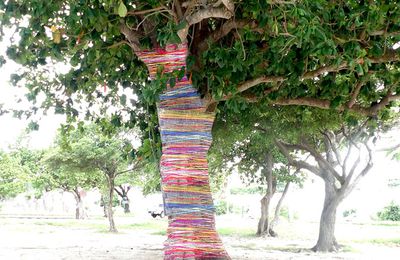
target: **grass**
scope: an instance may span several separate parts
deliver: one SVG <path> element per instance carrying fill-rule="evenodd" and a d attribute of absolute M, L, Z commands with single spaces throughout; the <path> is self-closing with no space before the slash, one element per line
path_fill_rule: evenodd
<path fill-rule="evenodd" d="M 382 245 L 387 246 L 393 246 L 397 247 L 400 246 L 400 238 L 376 238 L 372 239 L 360 240 L 355 240 L 352 242 L 361 243 L 366 243 Z"/>
<path fill-rule="evenodd" d="M 394 247 L 400 247 L 400 238 L 396 234 L 397 230 L 400 226 L 400 222 L 390 222 L 386 221 L 378 222 L 374 222 L 367 223 L 345 223 L 344 230 L 353 230 L 348 235 L 342 234 L 339 238 L 339 242 L 347 246 L 342 251 L 352 251 L 352 249 L 347 247 L 353 243 L 366 243 Z M 100 219 L 76 220 L 73 219 L 55 220 L 36 220 L 32 222 L 34 229 L 45 226 L 57 228 L 58 227 L 76 229 L 90 229 L 102 233 L 108 233 L 108 224 L 106 219 Z M 143 230 L 153 235 L 166 236 L 167 223 L 166 219 L 156 219 L 158 220 L 149 219 L 144 222 L 130 223 L 125 219 L 125 224 L 117 224 L 117 229 L 122 233 L 132 230 Z M 288 240 L 313 240 L 316 238 L 315 234 L 309 234 L 311 225 L 315 225 L 315 223 L 287 223 L 281 225 L 278 231 L 280 238 Z M 217 228 L 218 232 L 221 236 L 236 237 L 245 239 L 250 238 L 255 238 L 255 227 L 244 224 L 236 227 L 229 225 Z M 238 247 L 246 248 L 251 250 L 257 248 L 253 243 L 245 243 L 242 245 L 238 245 Z M 372 232 L 366 232 L 372 236 L 357 232 L 362 225 L 362 231 L 366 228 Z M 274 249 L 276 248 L 266 247 L 267 250 L 277 250 L 286 251 L 291 248 Z M 29 226 L 24 226 L 25 230 Z M 1 222 L 5 224 L 6 220 Z"/>
<path fill-rule="evenodd" d="M 253 228 L 245 227 L 241 227 L 243 228 L 237 227 L 220 227 L 222 228 L 217 228 L 218 233 L 221 235 L 226 236 L 230 236 L 247 237 L 255 237 L 255 230 L 251 229 Z"/>

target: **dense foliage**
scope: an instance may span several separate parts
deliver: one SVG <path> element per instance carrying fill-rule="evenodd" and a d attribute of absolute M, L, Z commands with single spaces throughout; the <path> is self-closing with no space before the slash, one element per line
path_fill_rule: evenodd
<path fill-rule="evenodd" d="M 399 205 L 392 201 L 390 204 L 391 205 L 386 206 L 382 211 L 378 212 L 378 215 L 379 219 L 383 220 L 396 221 L 400 221 L 400 205 Z"/>
<path fill-rule="evenodd" d="M 12 198 L 26 190 L 27 186 L 26 186 L 28 178 L 28 169 L 20 164 L 17 158 L 9 154 L 3 153 L 5 152 L 0 152 L 0 201 L 7 199 Z"/>
<path fill-rule="evenodd" d="M 156 117 L 151 116 L 155 111 L 153 104 L 166 81 L 162 79 L 149 84 L 146 69 L 131 50 L 152 48 L 172 42 L 188 41 L 191 53 L 188 63 L 194 82 L 211 106 L 217 102 L 225 105 L 236 112 L 246 107 L 248 102 L 258 102 L 259 106 L 278 105 L 302 105 L 342 111 L 348 110 L 366 115 L 374 115 L 380 110 L 379 118 L 386 118 L 390 115 L 382 108 L 396 105 L 392 102 L 399 98 L 398 71 L 399 52 L 394 47 L 400 40 L 399 26 L 400 10 L 397 1 L 324 1 L 320 0 L 290 1 L 171 1 L 72 0 L 66 1 L 24 1 L 11 0 L 0 3 L 0 20 L 2 37 L 11 37 L 11 44 L 7 51 L 7 57 L 22 65 L 24 69 L 12 75 L 12 83 L 29 89 L 28 99 L 34 103 L 42 92 L 47 97 L 35 106 L 30 113 L 40 107 L 54 107 L 58 113 L 66 113 L 73 118 L 80 113 L 88 118 L 102 117 L 93 107 L 100 106 L 121 105 L 124 109 L 111 111 L 111 121 L 116 126 L 140 126 L 144 131 L 151 124 L 156 125 Z M 50 73 L 58 63 L 67 64 L 67 72 Z M 182 36 L 182 32 L 188 31 L 188 37 Z M 81 109 L 82 100 L 86 101 L 83 106 L 88 109 Z"/>

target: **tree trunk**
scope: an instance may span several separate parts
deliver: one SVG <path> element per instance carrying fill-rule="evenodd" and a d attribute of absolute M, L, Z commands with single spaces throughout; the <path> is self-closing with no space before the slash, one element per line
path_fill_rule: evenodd
<path fill-rule="evenodd" d="M 158 105 L 158 111 L 162 142 L 162 155 L 160 165 L 162 188 L 165 213 L 169 219 L 169 224 L 167 232 L 168 239 L 165 243 L 164 259 L 230 259 L 224 248 L 215 228 L 215 210 L 210 190 L 208 172 L 207 153 L 212 140 L 211 131 L 215 115 L 206 111 L 206 105 L 192 86 L 192 81 L 185 76 L 181 79 L 176 79 L 176 86 L 168 86 L 164 93 L 160 95 L 160 101 Z M 146 63 L 150 72 L 150 76 L 153 80 L 162 65 L 162 75 L 186 67 L 187 44 L 181 45 L 168 45 L 165 50 L 161 50 L 137 52 L 138 57 Z"/>
<path fill-rule="evenodd" d="M 325 185 L 325 196 L 323 208 L 320 220 L 319 235 L 317 243 L 312 249 L 314 251 L 328 252 L 337 251 L 339 247 L 335 237 L 335 230 L 336 216 L 337 208 L 341 201 L 339 194 L 335 188 L 335 179 L 330 176 L 324 179 Z"/>
<path fill-rule="evenodd" d="M 114 233 L 118 232 L 115 226 L 115 224 L 113 214 L 113 204 L 114 186 L 114 178 L 115 178 L 114 174 L 110 173 L 109 173 L 107 177 L 108 179 L 108 186 L 109 192 L 108 197 L 109 195 L 107 206 L 107 214 L 109 222 L 109 232 L 114 232 Z"/>
<path fill-rule="evenodd" d="M 84 219 L 84 210 L 82 202 L 82 199 L 80 195 L 78 190 L 76 189 L 72 192 L 75 198 L 76 202 L 75 218 L 78 219 Z"/>
<path fill-rule="evenodd" d="M 276 179 L 273 175 L 273 158 L 271 154 L 267 152 L 266 159 L 266 165 L 264 170 L 265 172 L 268 186 L 267 188 L 267 192 L 260 202 L 261 202 L 261 216 L 259 221 L 256 235 L 258 236 L 269 235 L 269 215 L 270 203 L 273 196 L 276 190 Z"/>
<path fill-rule="evenodd" d="M 271 222 L 269 229 L 269 234 L 274 237 L 277 237 L 278 235 L 275 231 L 274 229 L 275 227 L 279 222 L 280 215 L 280 211 L 282 206 L 283 201 L 289 189 L 290 185 L 290 181 L 289 180 L 286 184 L 283 192 L 280 199 L 279 200 L 275 209 L 274 219 Z"/>
<path fill-rule="evenodd" d="M 130 189 L 130 187 L 129 185 L 126 189 L 121 185 L 119 185 L 120 191 L 115 186 L 115 191 L 121 198 L 121 205 L 124 209 L 124 213 L 126 214 L 130 213 L 130 207 L 129 202 L 128 193 Z"/>
<path fill-rule="evenodd" d="M 100 204 L 103 209 L 103 217 L 105 217 L 105 219 L 108 215 L 107 210 L 107 205 L 106 200 L 105 200 L 103 195 L 101 195 L 101 202 Z"/>

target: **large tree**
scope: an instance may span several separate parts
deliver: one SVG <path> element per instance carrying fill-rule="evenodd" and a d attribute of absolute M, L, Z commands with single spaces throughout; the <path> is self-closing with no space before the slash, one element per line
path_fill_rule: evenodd
<path fill-rule="evenodd" d="M 205 155 L 211 139 L 210 134 L 214 111 L 218 104 L 230 106 L 238 110 L 246 106 L 246 102 L 259 102 L 259 106 L 280 105 L 300 105 L 332 109 L 342 112 L 349 111 L 372 117 L 392 105 L 392 101 L 399 99 L 398 72 L 399 52 L 392 47 L 400 40 L 399 25 L 400 9 L 396 1 L 327 1 L 317 0 L 293 1 L 267 1 L 249 0 L 237 2 L 232 0 L 206 1 L 181 1 L 177 0 L 151 1 L 100 0 L 36 1 L 9 0 L 0 3 L 2 32 L 9 26 L 14 32 L 6 55 L 21 64 L 25 68 L 11 78 L 14 83 L 23 85 L 30 90 L 29 99 L 35 101 L 38 93 L 45 93 L 47 97 L 43 103 L 35 106 L 55 107 L 57 112 L 64 112 L 73 117 L 79 112 L 77 99 L 85 99 L 89 105 L 87 118 L 96 116 L 94 103 L 122 103 L 126 108 L 113 114 L 115 125 L 125 123 L 131 126 L 145 119 L 148 125 L 156 124 L 152 117 L 143 114 L 155 114 L 154 102 L 159 99 L 160 129 L 152 129 L 156 133 L 160 130 L 163 137 L 163 155 L 161 159 L 161 171 L 166 211 L 170 218 L 165 254 L 166 258 L 183 257 L 201 258 L 205 257 L 228 258 L 215 231 L 212 202 L 209 193 Z M 67 73 L 49 74 L 49 67 L 56 62 L 70 63 L 70 69 Z M 127 103 L 127 96 L 118 91 L 122 87 L 132 89 L 138 96 Z M 204 196 L 193 196 L 201 199 L 188 205 L 187 198 L 201 190 Z M 184 164 L 200 170 L 195 174 L 182 170 Z M 182 194 L 182 190 L 190 190 L 192 194 Z M 145 108 L 132 111 L 133 106 Z M 384 117 L 385 113 L 381 112 L 378 117 Z M 210 238 L 204 240 L 204 233 Z M 186 230 L 183 236 L 182 225 Z M 147 101 L 149 106 L 140 102 Z M 196 89 L 192 88 L 192 79 Z"/>
<path fill-rule="evenodd" d="M 327 130 L 321 127 L 321 132 L 313 135 L 304 135 L 295 142 L 288 143 L 281 140 L 277 140 L 277 144 L 282 152 L 287 158 L 290 165 L 307 170 L 319 177 L 323 180 L 325 188 L 325 197 L 321 215 L 318 241 L 312 250 L 319 251 L 336 251 L 340 248 L 335 236 L 336 211 L 339 205 L 354 189 L 358 184 L 362 178 L 366 176 L 373 166 L 373 154 L 370 142 L 371 140 L 370 136 L 365 129 L 367 122 L 361 126 L 349 127 L 344 126 L 339 130 L 333 131 Z M 312 162 L 299 158 L 289 152 L 292 150 L 307 154 L 312 157 L 314 162 Z"/>

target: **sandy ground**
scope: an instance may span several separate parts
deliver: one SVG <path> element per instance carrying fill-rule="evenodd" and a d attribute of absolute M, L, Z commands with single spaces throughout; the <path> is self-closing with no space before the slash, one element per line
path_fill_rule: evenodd
<path fill-rule="evenodd" d="M 116 234 L 105 233 L 93 227 L 71 226 L 65 225 L 69 220 L 63 220 L 7 218 L 2 217 L 0 221 L 0 259 L 9 260 L 108 260 L 146 259 L 154 260 L 163 258 L 163 243 L 166 237 L 156 234 L 152 230 L 125 229 Z M 352 244 L 351 252 L 328 253 L 324 254 L 311 252 L 307 248 L 313 245 L 313 241 L 305 240 L 299 241 L 270 238 L 263 238 L 227 236 L 223 236 L 224 243 L 232 259 L 258 259 L 345 259 L 400 259 L 400 247 L 393 246 L 389 247 L 372 244 Z M 48 224 L 56 222 L 61 225 Z M 97 220 L 102 224 L 105 220 Z"/>

